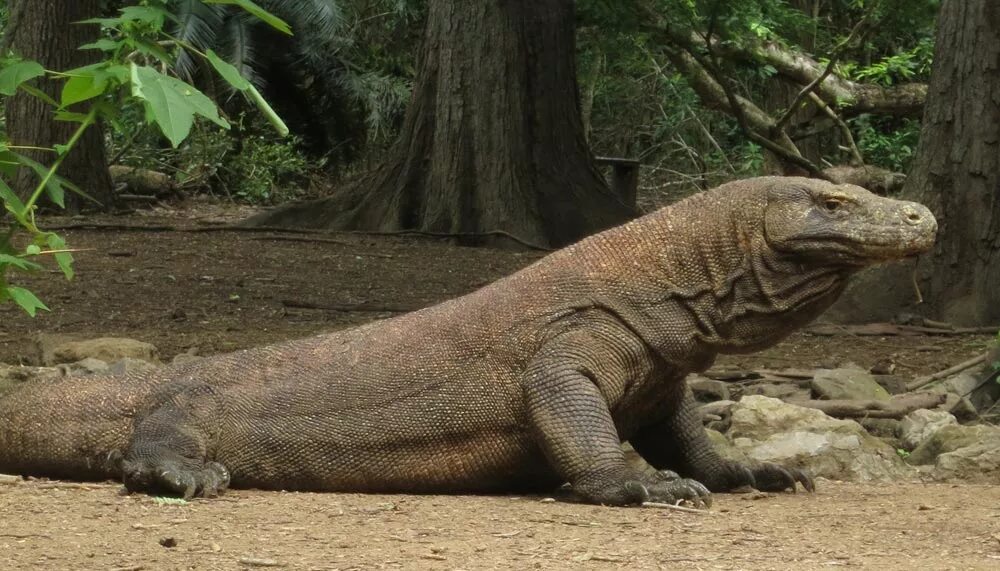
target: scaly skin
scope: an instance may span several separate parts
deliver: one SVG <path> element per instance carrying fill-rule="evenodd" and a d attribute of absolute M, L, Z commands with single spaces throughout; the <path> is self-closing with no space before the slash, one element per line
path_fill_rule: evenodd
<path fill-rule="evenodd" d="M 707 505 L 710 493 L 750 485 L 774 491 L 813 485 L 806 473 L 773 465 L 742 466 L 722 460 L 705 437 L 683 378 L 708 367 L 719 353 L 746 352 L 768 347 L 820 314 L 838 297 L 850 276 L 866 265 L 916 255 L 932 246 L 937 224 L 921 205 L 881 198 L 856 187 L 798 178 L 761 178 L 731 183 L 579 242 L 477 292 L 413 313 L 351 329 L 134 375 L 32 382 L 0 398 L 0 471 L 71 478 L 121 478 L 131 491 L 212 496 L 228 485 L 276 489 L 403 492 L 484 492 L 551 489 L 565 481 L 586 501 L 616 505 L 685 499 Z M 629 468 L 619 444 L 627 439 L 661 474 L 647 475 Z"/>

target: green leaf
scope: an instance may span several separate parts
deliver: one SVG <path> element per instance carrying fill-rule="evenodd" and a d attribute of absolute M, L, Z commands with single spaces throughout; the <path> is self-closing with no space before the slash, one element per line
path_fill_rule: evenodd
<path fill-rule="evenodd" d="M 36 244 L 29 244 L 25 249 L 26 255 L 33 256 L 38 256 L 41 252 L 41 247 Z"/>
<path fill-rule="evenodd" d="M 28 313 L 31 317 L 35 317 L 38 309 L 50 311 L 48 307 L 42 302 L 31 292 L 23 288 L 12 286 L 6 287 L 6 295 L 10 297 L 13 301 Z"/>
<path fill-rule="evenodd" d="M 57 263 L 68 281 L 74 278 L 74 272 L 72 265 L 74 258 L 70 252 L 58 252 L 53 255 Z M 47 245 L 52 250 L 64 250 L 68 248 L 64 239 L 55 233 L 52 233 L 47 235 Z"/>
<path fill-rule="evenodd" d="M 293 35 L 290 26 L 283 20 L 271 14 L 255 3 L 250 0 L 203 0 L 207 4 L 212 4 L 233 5 L 238 6 L 275 29 L 288 35 Z"/>
<path fill-rule="evenodd" d="M 42 269 L 41 265 L 7 254 L 0 254 L 0 268 L 5 265 L 10 265 L 25 271 L 36 271 Z"/>
<path fill-rule="evenodd" d="M 59 121 L 82 123 L 87 120 L 89 116 L 87 114 L 64 111 L 57 111 L 54 116 L 55 119 Z M 56 145 L 57 147 L 63 145 Z"/>
<path fill-rule="evenodd" d="M 46 193 L 53 202 L 59 206 L 64 208 L 64 199 L 65 193 L 63 186 L 66 180 L 57 175 L 51 176 L 46 184 Z M 18 162 L 32 169 L 41 180 L 47 176 L 49 168 L 23 155 L 15 154 Z"/>
<path fill-rule="evenodd" d="M 109 52 L 115 51 L 122 46 L 122 42 L 112 40 L 103 37 L 95 42 L 82 45 L 77 49 L 84 50 L 99 50 Z"/>
<path fill-rule="evenodd" d="M 0 198 L 7 210 L 15 214 L 21 213 L 24 209 L 24 204 L 8 185 L 2 180 L 0 180 Z"/>
<path fill-rule="evenodd" d="M 0 94 L 10 96 L 14 95 L 18 87 L 27 81 L 45 75 L 45 70 L 39 63 L 32 61 L 17 61 L 4 67 L 0 72 Z"/>
<path fill-rule="evenodd" d="M 66 72 L 70 77 L 64 85 L 61 94 L 61 108 L 100 96 L 106 92 L 108 86 L 109 75 L 97 66 L 88 66 Z"/>
<path fill-rule="evenodd" d="M 27 84 L 21 84 L 21 89 L 26 92 L 54 107 L 59 107 L 59 104 L 54 99 L 44 92 L 34 87 Z"/>
<path fill-rule="evenodd" d="M 140 21 L 147 23 L 158 29 L 162 28 L 166 19 L 175 20 L 174 16 L 162 8 L 151 6 L 129 6 L 121 9 L 121 14 L 120 18 L 123 22 Z"/>
<path fill-rule="evenodd" d="M 229 124 L 218 115 L 218 110 L 214 102 L 194 87 L 177 79 L 162 74 L 150 67 L 133 65 L 131 69 L 133 94 L 144 101 L 147 114 L 158 126 L 175 148 L 189 135 L 195 114 L 205 117 L 224 128 L 229 128 Z"/>
<path fill-rule="evenodd" d="M 213 50 L 209 49 L 206 53 L 207 58 L 211 64 L 222 77 L 235 89 L 241 91 L 246 91 L 251 87 L 251 83 L 239 73 L 236 67 L 221 59 Z"/>

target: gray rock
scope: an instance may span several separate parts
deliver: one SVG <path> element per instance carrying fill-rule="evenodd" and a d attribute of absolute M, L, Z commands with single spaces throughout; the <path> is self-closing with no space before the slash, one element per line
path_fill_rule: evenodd
<path fill-rule="evenodd" d="M 816 397 L 830 400 L 849 399 L 872 400 L 889 400 L 891 396 L 875 379 L 873 375 L 863 369 L 850 367 L 852 368 L 826 369 L 818 369 L 811 383 L 811 387 Z"/>
<path fill-rule="evenodd" d="M 76 362 L 89 358 L 98 359 L 107 362 L 111 362 L 126 358 L 138 359 L 154 363 L 159 363 L 157 348 L 151 344 L 136 340 L 124 338 L 100 338 L 82 341 L 56 342 L 46 336 L 40 336 L 36 341 L 37 351 L 40 356 L 42 365 L 51 365 Z"/>
<path fill-rule="evenodd" d="M 687 382 L 697 400 L 701 402 L 708 402 L 731 399 L 728 383 L 721 381 L 712 379 L 698 375 L 691 375 L 687 378 Z"/>
<path fill-rule="evenodd" d="M 874 380 L 891 395 L 903 394 L 908 392 L 907 386 L 908 380 L 902 376 L 885 374 L 886 375 L 873 375 Z"/>
<path fill-rule="evenodd" d="M 746 386 L 743 389 L 743 396 L 764 396 L 784 400 L 798 398 L 803 398 L 808 399 L 810 395 L 794 383 L 772 383 L 759 383 Z"/>
<path fill-rule="evenodd" d="M 914 450 L 926 442 L 938 431 L 946 426 L 958 424 L 957 419 L 947 411 L 919 409 L 905 416 L 901 422 L 901 438 L 903 446 L 908 450 Z"/>
<path fill-rule="evenodd" d="M 833 419 L 820 411 L 788 404 L 776 399 L 759 396 L 745 397 L 734 407 L 728 436 L 735 448 L 754 460 L 774 462 L 807 468 L 817 477 L 853 481 L 884 481 L 912 477 L 916 472 L 904 463 L 892 447 L 872 436 L 857 421 Z"/>
<path fill-rule="evenodd" d="M 159 365 L 140 359 L 126 357 L 110 364 L 108 370 L 108 374 L 117 375 L 147 371 L 155 369 L 159 367 Z"/>
<path fill-rule="evenodd" d="M 907 462 L 924 467 L 924 472 L 937 480 L 960 480 L 976 483 L 1000 484 L 1000 428 L 986 425 L 965 426 L 956 424 L 946 424 L 930 436 L 907 458 Z"/>
<path fill-rule="evenodd" d="M 946 424 L 935 431 L 914 450 L 907 458 L 908 463 L 916 465 L 935 464 L 939 456 L 957 451 L 963 448 L 977 445 L 986 442 L 995 442 L 1000 441 L 1000 429 L 991 426 L 981 425 L 966 426 L 955 424 Z"/>
<path fill-rule="evenodd" d="M 87 358 L 74 363 L 62 364 L 57 367 L 61 372 L 63 376 L 83 376 L 97 374 L 104 374 L 108 372 L 109 366 L 105 361 L 93 358 Z"/>
<path fill-rule="evenodd" d="M 953 480 L 957 479 L 973 483 L 1000 484 L 1000 430 L 988 439 L 953 451 L 941 454 L 937 459 L 936 465 L 931 473 L 936 480 Z"/>

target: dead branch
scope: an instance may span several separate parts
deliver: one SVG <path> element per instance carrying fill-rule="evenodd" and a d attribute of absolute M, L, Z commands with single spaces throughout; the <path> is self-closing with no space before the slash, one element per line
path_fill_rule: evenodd
<path fill-rule="evenodd" d="M 869 13 L 857 23 L 850 33 L 848 37 L 841 42 L 832 50 L 828 63 L 822 72 L 810 82 L 797 94 L 792 103 L 776 124 L 776 129 L 783 130 L 792 118 L 807 97 L 817 97 L 814 90 L 831 75 L 844 50 L 853 44 L 867 24 Z"/>
<path fill-rule="evenodd" d="M 367 302 L 363 302 L 352 304 L 319 303 L 296 300 L 281 300 L 281 304 L 287 308 L 336 311 L 345 312 L 405 313 L 418 310 L 424 307 L 415 305 L 375 304 Z"/>
<path fill-rule="evenodd" d="M 988 353 L 984 353 L 978 356 L 941 371 L 925 377 L 918 378 L 906 385 L 907 391 L 912 391 L 921 388 L 938 380 L 943 379 L 984 363 L 987 359 Z"/>
<path fill-rule="evenodd" d="M 826 67 L 814 59 L 802 53 L 788 49 L 775 42 L 724 42 L 714 39 L 711 46 L 721 56 L 730 60 L 758 64 L 763 62 L 774 67 L 778 74 L 800 85 L 806 86 L 822 77 L 812 90 L 829 104 L 839 107 L 845 116 L 851 117 L 864 113 L 873 113 L 902 116 L 918 117 L 922 112 L 928 85 L 920 83 L 909 83 L 888 87 L 855 82 L 842 77 L 832 71 L 823 78 Z M 705 50 L 709 47 L 704 37 L 695 32 L 668 24 L 654 11 L 647 9 L 648 21 L 644 28 L 666 43 L 688 50 L 693 49 Z"/>
<path fill-rule="evenodd" d="M 446 239 L 467 238 L 506 238 L 529 249 L 548 252 L 553 250 L 524 240 L 504 231 L 493 231 L 470 233 L 433 232 L 416 230 L 378 231 L 330 231 L 272 226 L 216 225 L 193 227 L 186 227 L 170 225 L 137 225 L 91 222 L 45 226 L 46 230 L 96 230 L 101 231 L 106 230 L 152 232 L 188 232 L 192 233 L 213 232 L 278 233 L 343 236 L 347 235 L 366 236 L 415 236 Z"/>
<path fill-rule="evenodd" d="M 787 403 L 808 408 L 819 410 L 832 417 L 839 418 L 878 418 L 899 419 L 916 410 L 933 408 L 943 403 L 946 397 L 943 393 L 926 393 L 910 393 L 898 396 L 886 401 L 870 400 L 789 400 Z"/>
<path fill-rule="evenodd" d="M 671 510 L 700 515 L 714 516 L 719 514 L 703 509 L 691 508 L 667 503 L 657 502 L 647 502 L 642 502 L 641 507 L 647 508 Z"/>

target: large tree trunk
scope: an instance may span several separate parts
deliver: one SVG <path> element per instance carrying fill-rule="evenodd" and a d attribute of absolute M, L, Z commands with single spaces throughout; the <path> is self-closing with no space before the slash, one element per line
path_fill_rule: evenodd
<path fill-rule="evenodd" d="M 401 135 L 385 166 L 360 183 L 330 198 L 282 207 L 247 222 L 251 224 L 389 231 L 416 230 L 466 236 L 465 243 L 480 243 L 484 234 L 503 232 L 540 246 L 560 246 L 628 219 L 634 212 L 609 190 L 592 163 L 582 125 L 576 79 L 574 6 L 572 0 L 485 0 L 477 2 L 431 0 L 417 79 Z"/>
<path fill-rule="evenodd" d="M 12 0 L 10 7 L 11 19 L 4 42 L 20 57 L 37 61 L 48 70 L 63 71 L 91 63 L 94 52 L 78 49 L 81 45 L 94 41 L 98 32 L 97 26 L 75 24 L 75 22 L 100 15 L 100 0 Z M 14 145 L 49 147 L 67 142 L 79 124 L 54 120 L 54 111 L 51 106 L 23 92 L 19 92 L 6 103 L 6 121 L 8 136 Z M 107 207 L 112 203 L 112 183 L 108 170 L 102 131 L 97 125 L 89 129 L 63 162 L 59 174 L 72 182 Z M 14 182 L 15 191 L 22 196 L 30 194 L 39 182 L 33 171 L 21 168 Z M 41 80 L 37 86 L 58 101 L 63 81 Z M 96 206 L 74 194 L 67 194 L 66 203 L 69 210 L 75 212 L 82 206 L 91 207 Z M 31 152 L 26 155 L 47 166 L 53 159 L 53 153 Z"/>
<path fill-rule="evenodd" d="M 920 281 L 927 304 L 918 308 L 922 313 L 959 324 L 1000 324 L 1000 4 L 993 0 L 944 0 L 939 14 L 935 56 L 916 161 L 902 195 L 930 206 L 939 221 L 939 237 L 931 259 L 920 262 Z M 901 310 L 913 296 L 909 276 L 900 270 L 867 274 L 835 310 L 838 317 L 850 320 L 883 318 Z"/>

